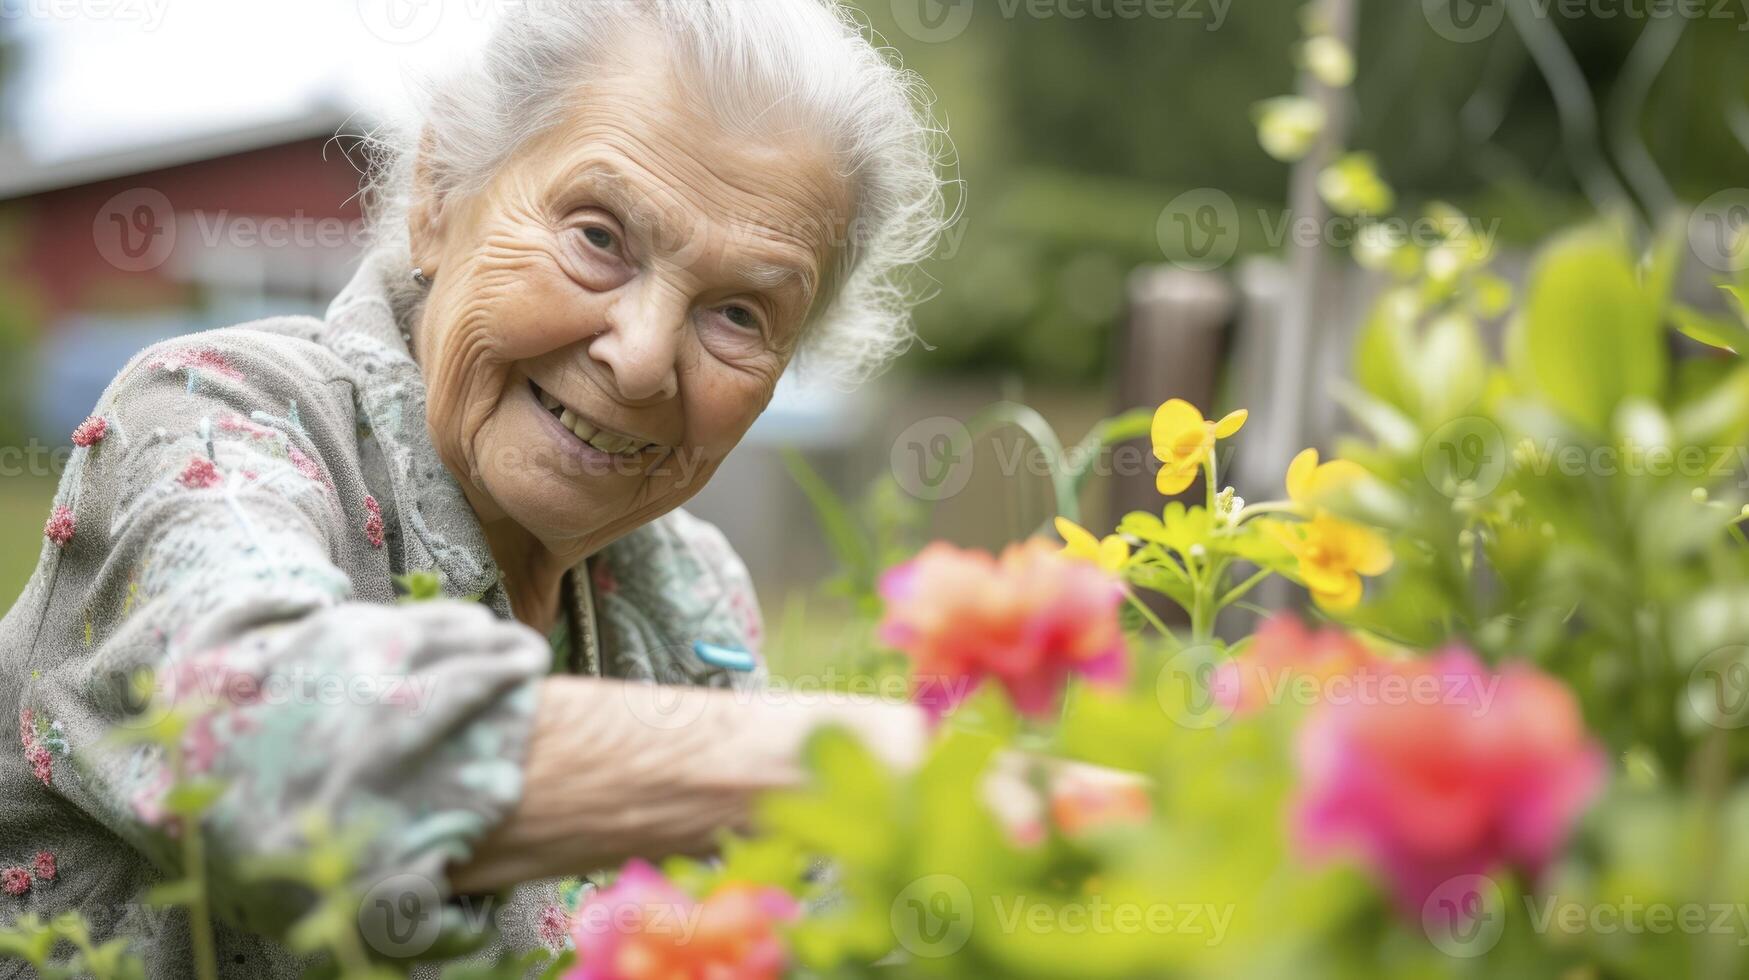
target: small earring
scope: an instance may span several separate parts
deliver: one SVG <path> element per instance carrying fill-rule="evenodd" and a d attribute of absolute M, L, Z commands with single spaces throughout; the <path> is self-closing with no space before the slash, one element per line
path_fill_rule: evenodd
<path fill-rule="evenodd" d="M 429 286 L 432 280 L 425 275 L 422 268 L 417 267 L 412 270 L 411 275 L 412 280 L 418 285 L 423 286 Z"/>

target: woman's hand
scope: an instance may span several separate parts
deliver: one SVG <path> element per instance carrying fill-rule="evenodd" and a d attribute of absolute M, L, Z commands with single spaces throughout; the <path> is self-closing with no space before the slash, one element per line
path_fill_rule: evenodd
<path fill-rule="evenodd" d="M 493 891 L 525 880 L 591 871 L 632 857 L 708 853 L 722 830 L 745 828 L 754 799 L 762 792 L 798 787 L 805 778 L 801 754 L 811 734 L 828 725 L 848 729 L 892 769 L 910 772 L 923 761 L 930 732 L 922 711 L 905 704 L 852 704 L 713 689 L 652 685 L 591 678 L 553 678 L 543 681 L 521 801 L 509 819 L 484 841 L 471 860 L 450 870 L 451 883 L 460 893 Z M 1047 801 L 1037 788 L 1041 778 L 1052 794 L 1079 786 L 1123 789 L 1144 785 L 1139 777 L 1075 763 L 1010 753 L 1000 757 L 985 782 L 985 798 L 1000 821 L 1015 831 L 1038 826 Z"/>

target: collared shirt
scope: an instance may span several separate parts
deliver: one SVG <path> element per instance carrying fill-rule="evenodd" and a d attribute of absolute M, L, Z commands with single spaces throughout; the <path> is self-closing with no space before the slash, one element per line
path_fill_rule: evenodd
<path fill-rule="evenodd" d="M 252 863 L 347 839 L 365 903 L 360 929 L 380 954 L 407 955 L 443 950 L 470 917 L 502 928 L 501 940 L 519 948 L 554 941 L 552 906 L 577 886 L 557 881 L 520 886 L 503 910 L 453 899 L 444 876 L 519 800 L 538 681 L 552 669 L 683 685 L 754 686 L 760 672 L 724 670 L 699 650 L 756 651 L 761 636 L 747 572 L 715 528 L 678 511 L 632 532 L 565 576 L 562 657 L 547 638 L 516 621 L 477 519 L 428 440 L 424 380 L 406 348 L 388 284 L 398 272 L 370 259 L 322 320 L 290 316 L 181 338 L 145 350 L 120 373 L 81 430 L 49 516 L 38 568 L 0 626 L 0 707 L 18 720 L 16 745 L 0 753 L 0 921 L 78 909 L 100 939 L 126 934 L 153 978 L 192 976 L 187 918 L 148 906 L 147 891 L 181 874 L 184 853 L 174 783 L 209 779 L 224 787 L 202 819 L 222 973 L 264 978 L 297 975 L 306 962 L 276 941 L 310 903 L 307 891 L 251 875 Z M 399 902 L 410 888 L 432 914 L 405 929 L 369 918 L 372 888 Z M 179 736 L 132 742 L 118 736 L 149 734 L 168 706 L 187 720 Z M 132 685 L 147 670 L 156 695 L 148 707 Z"/>

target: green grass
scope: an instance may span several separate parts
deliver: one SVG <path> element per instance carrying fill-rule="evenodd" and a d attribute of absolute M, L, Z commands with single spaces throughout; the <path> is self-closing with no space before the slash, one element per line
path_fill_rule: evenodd
<path fill-rule="evenodd" d="M 19 596 L 35 567 L 43 541 L 43 530 L 57 482 L 49 476 L 0 476 L 0 612 L 10 608 Z"/>

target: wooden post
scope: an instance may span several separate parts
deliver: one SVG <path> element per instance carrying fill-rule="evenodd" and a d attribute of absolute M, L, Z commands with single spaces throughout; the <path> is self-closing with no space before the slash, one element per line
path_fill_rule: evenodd
<path fill-rule="evenodd" d="M 1128 318 L 1119 333 L 1116 351 L 1117 409 L 1154 406 L 1172 397 L 1184 398 L 1206 411 L 1212 411 L 1227 326 L 1235 310 L 1234 291 L 1224 278 L 1212 272 L 1194 272 L 1167 266 L 1151 266 L 1135 269 L 1128 282 Z M 1162 505 L 1151 466 L 1138 467 L 1118 466 L 1110 485 L 1113 513 L 1118 516 L 1134 510 L 1158 511 Z M 1146 438 L 1124 445 L 1113 461 L 1153 460 Z"/>

